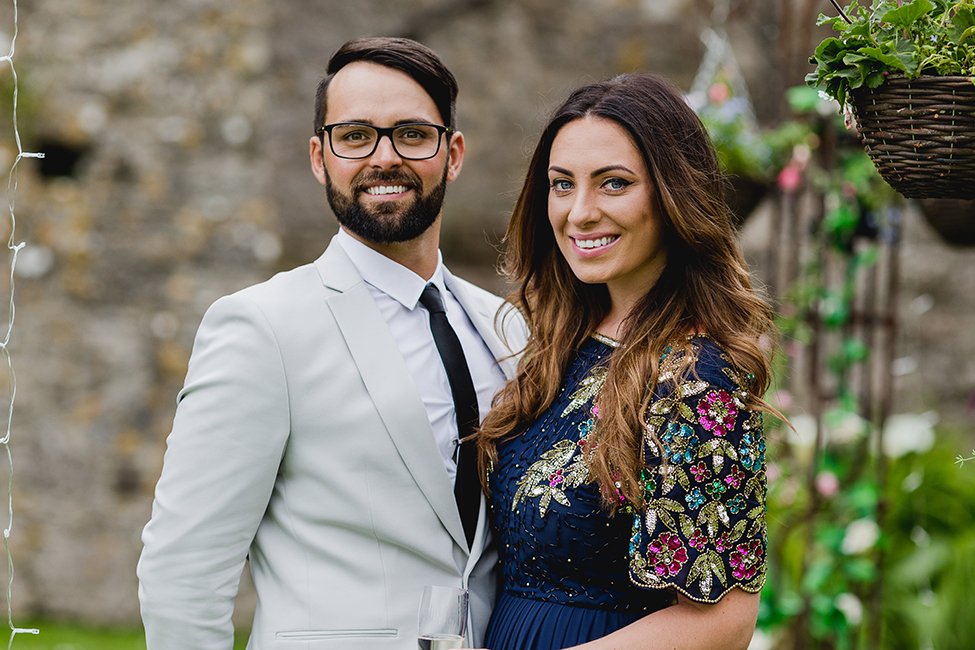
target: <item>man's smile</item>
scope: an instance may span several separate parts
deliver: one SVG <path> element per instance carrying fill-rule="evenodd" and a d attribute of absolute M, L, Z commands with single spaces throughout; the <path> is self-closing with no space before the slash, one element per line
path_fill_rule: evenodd
<path fill-rule="evenodd" d="M 409 188 L 404 185 L 378 185 L 364 188 L 365 193 L 375 196 L 393 194 L 399 194 L 407 192 Z"/>

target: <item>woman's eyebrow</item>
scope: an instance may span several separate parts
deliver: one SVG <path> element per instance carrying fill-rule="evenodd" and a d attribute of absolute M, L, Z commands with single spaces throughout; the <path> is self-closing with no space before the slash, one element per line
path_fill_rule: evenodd
<path fill-rule="evenodd" d="M 627 172 L 631 174 L 636 174 L 632 170 L 622 165 L 609 165 L 611 166 L 606 166 L 593 171 L 590 176 L 594 178 L 607 172 L 619 170 Z"/>

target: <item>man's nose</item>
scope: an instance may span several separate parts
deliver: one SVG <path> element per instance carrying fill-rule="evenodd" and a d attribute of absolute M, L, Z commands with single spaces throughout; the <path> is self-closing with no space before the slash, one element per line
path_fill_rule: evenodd
<path fill-rule="evenodd" d="M 379 138 L 376 149 L 370 157 L 370 164 L 375 167 L 386 168 L 393 168 L 401 165 L 403 160 L 396 151 L 392 143 L 391 135 L 383 134 Z"/>

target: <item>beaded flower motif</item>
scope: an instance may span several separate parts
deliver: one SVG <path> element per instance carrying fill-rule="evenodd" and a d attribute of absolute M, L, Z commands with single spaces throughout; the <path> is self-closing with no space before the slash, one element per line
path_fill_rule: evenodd
<path fill-rule="evenodd" d="M 630 544 L 630 573 L 632 582 L 648 588 L 672 588 L 699 602 L 715 602 L 734 585 L 754 594 L 764 585 L 766 560 L 765 489 L 765 446 L 760 413 L 747 409 L 751 378 L 736 370 L 727 354 L 720 354 L 720 366 L 703 368 L 699 363 L 705 343 L 694 341 L 688 351 L 668 352 L 661 361 L 661 377 L 668 376 L 669 382 L 657 382 L 664 389 L 649 406 L 644 444 L 648 470 L 657 475 L 656 489 L 646 497 L 644 513 L 634 515 Z M 699 375 L 684 376 L 677 370 L 694 362 Z"/>
<path fill-rule="evenodd" d="M 539 515 L 545 517 L 553 500 L 567 508 L 572 506 L 566 491 L 589 482 L 590 474 L 585 458 L 585 446 L 599 416 L 598 405 L 594 404 L 589 408 L 590 416 L 578 426 L 578 439 L 574 441 L 567 439 L 558 442 L 531 465 L 517 482 L 518 487 L 512 500 L 512 512 L 522 501 L 532 498 L 538 498 Z M 593 368 L 571 396 L 569 403 L 559 416 L 563 418 L 573 413 L 591 401 L 602 390 L 607 372 L 605 367 L 599 366 Z"/>

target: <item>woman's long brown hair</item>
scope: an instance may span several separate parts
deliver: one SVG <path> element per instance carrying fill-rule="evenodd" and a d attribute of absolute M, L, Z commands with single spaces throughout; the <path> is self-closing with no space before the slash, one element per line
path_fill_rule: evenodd
<path fill-rule="evenodd" d="M 570 358 L 608 313 L 610 304 L 605 284 L 587 285 L 576 279 L 556 244 L 547 213 L 549 156 L 554 139 L 566 123 L 588 116 L 610 120 L 625 128 L 639 149 L 655 186 L 656 210 L 663 222 L 668 262 L 660 277 L 630 312 L 622 328 L 621 346 L 612 353 L 606 383 L 598 399 L 600 415 L 595 431 L 595 444 L 587 445 L 590 471 L 602 491 L 604 505 L 610 512 L 618 508 L 617 488 L 629 504 L 642 505 L 642 445 L 645 413 L 657 383 L 659 361 L 668 345 L 688 345 L 688 334 L 705 333 L 723 347 L 737 367 L 750 375 L 751 406 L 767 410 L 761 398 L 769 386 L 774 327 L 772 308 L 755 293 L 731 224 L 730 212 L 723 198 L 724 182 L 708 132 L 677 89 L 656 74 L 630 74 L 584 86 L 572 93 L 556 112 L 541 135 L 506 233 L 503 272 L 520 287 L 506 299 L 524 314 L 530 335 L 515 378 L 503 385 L 478 434 L 480 476 L 486 477 L 500 440 L 520 433 L 549 407 L 558 395 Z"/>

